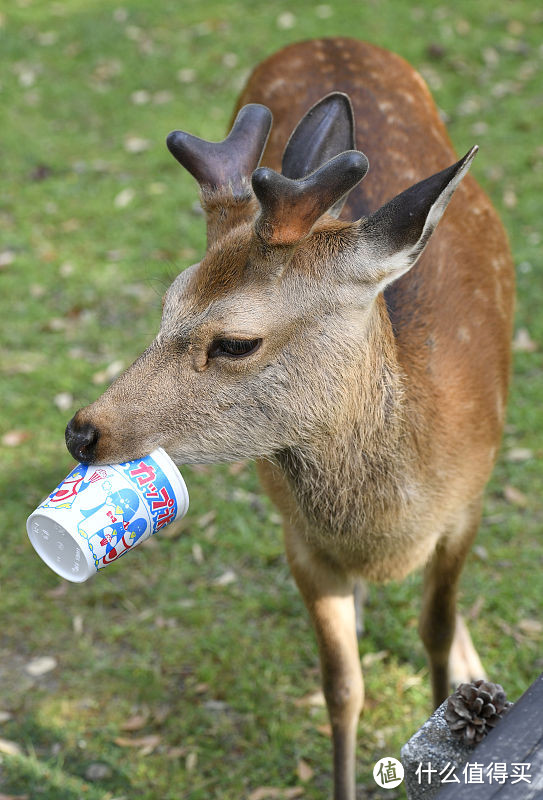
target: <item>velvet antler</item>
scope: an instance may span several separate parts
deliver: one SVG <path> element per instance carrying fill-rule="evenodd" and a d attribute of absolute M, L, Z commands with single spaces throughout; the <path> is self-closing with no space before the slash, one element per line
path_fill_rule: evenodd
<path fill-rule="evenodd" d="M 215 189 L 221 187 L 229 187 L 235 197 L 244 197 L 249 194 L 249 180 L 252 172 L 258 165 L 265 147 L 271 126 L 272 116 L 268 108 L 258 104 L 250 104 L 243 107 L 239 112 L 227 138 L 217 143 L 204 140 L 182 131 L 174 131 L 167 136 L 167 146 L 176 159 L 193 175 L 203 189 Z"/>

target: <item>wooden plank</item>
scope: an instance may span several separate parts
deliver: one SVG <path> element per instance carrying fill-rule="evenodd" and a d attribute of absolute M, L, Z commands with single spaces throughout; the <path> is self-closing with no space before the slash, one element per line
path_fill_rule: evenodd
<path fill-rule="evenodd" d="M 452 783 L 442 787 L 437 796 L 437 800 L 533 800 L 543 798 L 543 673 L 521 697 L 497 726 L 475 749 L 472 757 L 469 762 L 467 776 L 479 777 L 479 771 L 476 765 L 482 765 L 484 783 L 465 782 L 466 778 L 461 767 L 455 771 L 461 783 Z M 486 772 L 490 765 L 505 764 L 508 775 L 505 783 L 489 782 Z M 530 776 L 530 782 L 516 779 L 521 771 Z M 515 765 L 531 764 L 530 769 L 517 767 L 516 776 L 512 774 Z"/>

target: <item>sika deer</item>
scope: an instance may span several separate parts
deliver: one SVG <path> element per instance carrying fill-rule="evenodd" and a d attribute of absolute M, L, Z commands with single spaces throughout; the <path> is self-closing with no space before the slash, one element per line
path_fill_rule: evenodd
<path fill-rule="evenodd" d="M 372 45 L 346 39 L 324 39 L 290 46 L 258 65 L 241 96 L 232 133 L 217 145 L 177 131 L 167 138 L 171 153 L 197 178 L 207 219 L 208 249 L 201 262 L 180 273 L 166 293 L 160 333 L 146 352 L 92 405 L 79 411 L 67 427 L 67 445 L 76 459 L 101 463 L 132 459 L 162 445 L 180 464 L 256 457 L 263 484 L 283 514 L 288 561 L 309 610 L 318 640 L 324 690 L 333 729 L 335 800 L 355 798 L 355 735 L 364 696 L 357 645 L 353 592 L 357 579 L 396 580 L 424 565 L 425 583 L 420 632 L 429 657 L 435 704 L 448 695 L 448 665 L 454 663 L 456 680 L 480 676 L 481 667 L 464 624 L 455 624 L 455 594 L 461 567 L 478 527 L 482 494 L 494 463 L 502 429 L 509 371 L 513 273 L 506 235 L 487 197 L 467 172 L 477 148 L 456 163 L 453 148 L 423 80 L 405 61 Z M 457 194 L 435 232 L 455 189 Z"/>

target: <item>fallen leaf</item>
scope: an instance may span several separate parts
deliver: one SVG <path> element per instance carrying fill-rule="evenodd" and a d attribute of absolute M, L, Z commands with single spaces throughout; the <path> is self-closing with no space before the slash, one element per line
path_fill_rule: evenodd
<path fill-rule="evenodd" d="M 522 492 L 511 485 L 506 485 L 503 492 L 505 498 L 510 504 L 515 505 L 521 507 L 526 507 L 528 503 L 528 499 L 527 495 Z"/>
<path fill-rule="evenodd" d="M 535 352 L 538 348 L 538 344 L 531 338 L 527 328 L 519 328 L 516 333 L 513 340 L 513 350 L 517 352 Z"/>
<path fill-rule="evenodd" d="M 198 526 L 202 529 L 204 529 L 215 520 L 216 516 L 216 510 L 211 510 L 197 519 L 196 521 Z"/>
<path fill-rule="evenodd" d="M 165 104 L 170 102 L 175 98 L 172 92 L 168 90 L 162 90 L 157 92 L 153 96 L 153 103 L 157 105 Z"/>
<path fill-rule="evenodd" d="M 126 151 L 133 154 L 138 154 L 148 150 L 151 146 L 150 140 L 135 136 L 127 136 L 124 141 L 124 146 Z M 129 202 L 133 199 L 133 191 L 131 196 Z M 130 192 L 133 190 L 126 190 Z"/>
<path fill-rule="evenodd" d="M 131 94 L 131 102 L 136 105 L 142 105 L 146 104 L 150 101 L 151 97 L 149 92 L 145 90 L 137 90 Z"/>
<path fill-rule="evenodd" d="M 8 249 L 6 250 L 0 251 L 0 268 L 8 266 L 15 261 L 15 251 Z"/>
<path fill-rule="evenodd" d="M 291 787 L 284 790 L 283 795 L 284 800 L 294 800 L 299 797 L 303 796 L 304 792 L 303 787 Z"/>
<path fill-rule="evenodd" d="M 276 787 L 262 786 L 256 789 L 248 795 L 248 800 L 268 800 L 281 797 L 282 791 Z"/>
<path fill-rule="evenodd" d="M 186 756 L 185 763 L 185 768 L 187 772 L 193 772 L 196 768 L 198 760 L 198 756 L 196 752 L 192 751 Z"/>
<path fill-rule="evenodd" d="M 507 461 L 514 463 L 518 463 L 522 462 L 527 461 L 533 458 L 533 451 L 527 448 L 513 448 L 507 452 L 506 457 Z"/>
<path fill-rule="evenodd" d="M 297 766 L 297 773 L 299 780 L 303 783 L 310 781 L 314 775 L 314 770 L 303 759 L 299 759 Z"/>
<path fill-rule="evenodd" d="M 179 747 L 175 747 L 169 748 L 166 754 L 167 758 L 176 759 L 182 758 L 182 757 L 186 756 L 187 752 L 187 748 L 181 746 Z"/>
<path fill-rule="evenodd" d="M 69 410 L 73 406 L 74 400 L 73 396 L 67 392 L 63 392 L 58 394 L 54 397 L 54 404 L 60 411 L 64 412 Z"/>
<path fill-rule="evenodd" d="M 483 545 L 477 545 L 473 547 L 473 551 L 474 555 L 482 561 L 488 561 L 488 551 Z"/>
<path fill-rule="evenodd" d="M 0 800 L 30 800 L 30 796 L 25 794 L 26 795 L 11 795 L 1 794 L 0 792 Z"/>
<path fill-rule="evenodd" d="M 131 188 L 126 188 L 119 192 L 114 199 L 114 207 L 121 209 L 127 207 L 131 203 L 135 196 L 135 191 Z"/>
<path fill-rule="evenodd" d="M 277 17 L 276 22 L 278 28 L 284 30 L 290 29 L 294 27 L 296 23 L 296 18 L 294 14 L 286 10 Z"/>
<path fill-rule="evenodd" d="M 32 434 L 28 431 L 24 430 L 12 430 L 3 435 L 1 441 L 4 446 L 12 447 L 16 447 L 20 445 L 26 441 L 31 438 Z"/>
<path fill-rule="evenodd" d="M 21 747 L 15 742 L 1 738 L 0 739 L 0 752 L 12 756 L 18 756 L 23 755 L 23 751 Z"/>
<path fill-rule="evenodd" d="M 136 738 L 120 737 L 115 738 L 114 741 L 119 747 L 126 748 L 137 748 L 142 756 L 149 755 L 158 747 L 162 740 L 162 736 L 155 734 Z"/>
<path fill-rule="evenodd" d="M 137 731 L 142 729 L 147 723 L 149 715 L 140 713 L 133 716 L 128 719 L 120 726 L 121 730 L 129 732 Z"/>
<path fill-rule="evenodd" d="M 297 707 L 311 706 L 316 707 L 325 707 L 325 699 L 322 690 L 318 690 L 318 691 L 308 694 L 294 701 L 294 705 Z"/>
<path fill-rule="evenodd" d="M 124 363 L 119 360 L 111 363 L 104 369 L 94 374 L 92 378 L 93 383 L 97 385 L 110 381 L 117 377 L 122 371 L 124 367 Z"/>
<path fill-rule="evenodd" d="M 204 563 L 204 557 L 202 548 L 199 543 L 194 543 L 192 547 L 192 555 L 195 563 L 200 566 Z"/>
<path fill-rule="evenodd" d="M 58 664 L 57 660 L 53 657 L 49 656 L 44 656 L 42 657 L 37 657 L 26 664 L 25 670 L 31 677 L 40 677 L 55 669 Z"/>
<path fill-rule="evenodd" d="M 539 638 L 543 630 L 543 624 L 539 620 L 533 619 L 523 619 L 518 622 L 518 628 L 526 635 L 531 638 Z"/>
<path fill-rule="evenodd" d="M 112 770 L 110 766 L 106 764 L 100 763 L 91 763 L 87 768 L 85 772 L 85 778 L 90 781 L 98 781 L 106 779 L 112 777 Z"/>
<path fill-rule="evenodd" d="M 65 596 L 68 590 L 68 582 L 66 581 L 61 582 L 58 586 L 46 592 L 46 596 L 53 598 L 61 598 Z"/>
<path fill-rule="evenodd" d="M 326 724 L 316 726 L 316 730 L 322 735 L 328 737 L 326 738 L 331 738 L 332 736 L 332 729 L 331 724 L 328 723 Z"/>
<path fill-rule="evenodd" d="M 80 614 L 75 614 L 72 620 L 72 624 L 73 630 L 75 635 L 79 636 L 83 634 L 84 627 L 83 622 L 83 616 Z"/>
<path fill-rule="evenodd" d="M 238 461 L 230 464 L 228 469 L 229 474 L 236 477 L 243 473 L 247 469 L 248 463 L 247 461 Z"/>
<path fill-rule="evenodd" d="M 182 83 L 193 83 L 196 77 L 196 73 L 194 69 L 189 68 L 185 68 L 178 71 L 177 75 L 177 79 Z"/>
<path fill-rule="evenodd" d="M 219 586 L 226 586 L 231 584 L 237 582 L 238 579 L 236 574 L 233 570 L 229 569 L 216 579 L 214 581 L 214 585 Z"/>
<path fill-rule="evenodd" d="M 365 654 L 362 658 L 361 663 L 364 668 L 367 668 L 374 664 L 379 662 L 383 660 L 389 656 L 389 651 L 384 650 L 373 653 L 369 653 Z"/>

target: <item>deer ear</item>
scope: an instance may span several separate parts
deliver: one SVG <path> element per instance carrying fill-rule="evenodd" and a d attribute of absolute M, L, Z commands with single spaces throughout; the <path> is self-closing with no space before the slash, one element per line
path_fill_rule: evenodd
<path fill-rule="evenodd" d="M 345 93 L 333 92 L 323 98 L 310 109 L 301 120 L 292 134 L 285 149 L 282 161 L 282 174 L 289 179 L 302 179 L 314 172 L 338 154 L 356 149 L 354 115 L 350 99 Z M 334 216 L 338 216 L 345 201 L 346 196 L 328 211 Z"/>
<path fill-rule="evenodd" d="M 441 218 L 455 190 L 467 172 L 478 150 L 476 145 L 460 161 L 446 169 L 414 185 L 394 198 L 363 222 L 361 226 L 361 244 L 362 254 L 370 272 L 378 271 L 377 282 L 380 290 L 409 270 L 418 259 Z"/>

